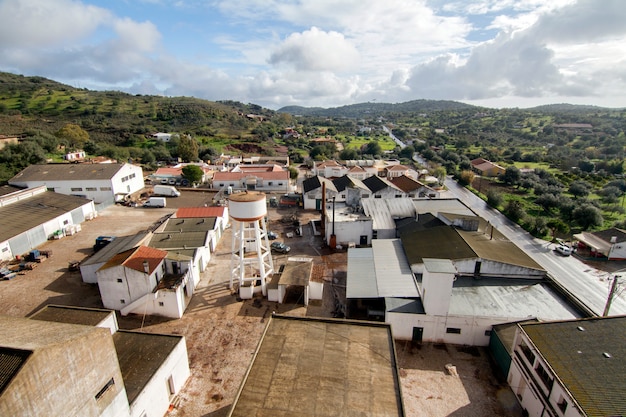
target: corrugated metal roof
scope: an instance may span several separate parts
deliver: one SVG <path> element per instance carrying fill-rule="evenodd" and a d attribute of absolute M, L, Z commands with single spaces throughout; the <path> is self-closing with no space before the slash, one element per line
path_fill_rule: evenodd
<path fill-rule="evenodd" d="M 376 280 L 376 272 L 372 248 L 348 248 L 346 291 L 346 295 L 348 299 L 355 298 L 379 298 Z"/>
<path fill-rule="evenodd" d="M 374 258 L 375 274 L 379 297 L 419 297 L 418 290 L 409 264 L 402 248 L 402 243 L 400 239 L 385 239 L 381 240 L 372 240 L 372 246 Z"/>
<path fill-rule="evenodd" d="M 626 416 L 626 345 L 623 340 L 626 333 L 626 316 L 620 316 L 548 323 L 524 324 L 520 326 L 587 416 Z M 609 358 L 603 354 L 609 354 Z"/>
<path fill-rule="evenodd" d="M 202 218 L 180 218 L 169 218 L 166 222 L 162 232 L 179 232 L 202 231 L 207 231 L 215 229 L 216 217 Z"/>
<path fill-rule="evenodd" d="M 245 379 L 228 415 L 234 417 L 267 416 L 294 417 L 316 417 L 341 415 L 391 417 L 404 416 L 404 411 L 391 329 L 388 324 L 339 320 L 273 316 L 268 324 Z"/>
<path fill-rule="evenodd" d="M 362 199 L 361 203 L 363 207 L 364 214 L 372 218 L 373 226 L 373 230 L 388 230 L 396 228 L 395 218 L 415 217 L 415 210 L 413 205 L 411 199 L 407 198 L 381 199 L 370 199 Z"/>
<path fill-rule="evenodd" d="M 47 190 L 46 192 L 0 207 L 0 242 L 8 240 L 14 237 L 85 205 L 92 204 L 91 200 L 69 195 L 58 194 Z"/>
<path fill-rule="evenodd" d="M 100 263 L 104 263 L 109 260 L 112 256 L 144 244 L 151 235 L 151 233 L 147 231 L 141 231 L 134 235 L 117 237 L 113 241 L 84 261 L 79 265 L 84 266 Z"/>
<path fill-rule="evenodd" d="M 207 218 L 212 217 L 223 217 L 226 209 L 224 206 L 212 206 L 208 207 L 186 207 L 177 209 L 175 216 L 177 218 L 194 218 L 203 217 Z"/>
<path fill-rule="evenodd" d="M 479 316 L 506 319 L 518 319 L 526 317 L 535 317 L 542 320 L 573 319 L 581 316 L 573 307 L 545 283 L 537 280 L 519 279 L 488 279 L 482 278 L 478 280 L 471 277 L 459 277 L 454 283 L 450 305 L 449 314 L 463 316 Z"/>
<path fill-rule="evenodd" d="M 450 199 L 436 198 L 438 199 L 420 199 L 412 200 L 418 214 L 431 213 L 436 216 L 439 212 L 454 213 L 472 216 L 477 215 L 473 211 L 456 198 Z"/>
<path fill-rule="evenodd" d="M 27 167 L 8 181 L 11 184 L 20 184 L 31 181 L 57 181 L 62 180 L 66 181 L 79 180 L 102 180 L 111 179 L 125 164 L 116 163 L 110 164 L 49 164 L 31 165 Z"/>
<path fill-rule="evenodd" d="M 130 404 L 134 401 L 180 342 L 184 341 L 183 336 L 152 334 L 120 330 L 113 335 L 113 340 L 117 354 L 121 372 L 124 378 L 124 385 Z"/>

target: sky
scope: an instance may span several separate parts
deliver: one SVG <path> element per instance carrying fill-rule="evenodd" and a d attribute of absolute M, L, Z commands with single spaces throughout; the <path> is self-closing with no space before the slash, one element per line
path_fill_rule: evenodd
<path fill-rule="evenodd" d="M 45 77 L 77 87 L 95 90 L 117 90 L 137 94 L 195 97 L 210 100 L 233 100 L 275 109 L 290 105 L 332 107 L 364 102 L 397 103 L 420 99 L 451 100 L 495 108 L 517 107 L 522 108 L 554 103 L 586 104 L 608 107 L 626 107 L 626 8 L 623 0 L 0 0 L 0 71 Z"/>

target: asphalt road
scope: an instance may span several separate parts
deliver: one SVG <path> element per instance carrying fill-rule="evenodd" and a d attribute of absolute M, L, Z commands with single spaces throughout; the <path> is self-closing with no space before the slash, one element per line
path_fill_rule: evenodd
<path fill-rule="evenodd" d="M 554 245 L 533 237 L 518 225 L 510 221 L 498 211 L 491 208 L 481 199 L 449 177 L 444 183 L 453 196 L 465 203 L 471 209 L 490 223 L 510 240 L 516 244 L 545 269 L 553 279 L 597 315 L 602 315 L 605 308 L 614 274 L 599 270 L 586 264 L 574 256 L 564 257 L 554 252 Z M 608 315 L 615 315 L 626 314 L 626 295 L 618 290 L 612 302 Z M 619 285 L 622 289 L 626 287 L 626 273 L 625 271 Z"/>

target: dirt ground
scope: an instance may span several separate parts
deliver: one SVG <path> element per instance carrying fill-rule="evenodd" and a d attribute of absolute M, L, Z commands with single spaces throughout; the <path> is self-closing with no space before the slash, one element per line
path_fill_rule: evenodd
<path fill-rule="evenodd" d="M 267 321 L 272 312 L 291 315 L 318 317 L 332 317 L 336 307 L 335 295 L 342 293 L 333 289 L 334 278 L 344 276 L 347 268 L 346 252 L 331 253 L 306 225 L 311 218 L 319 218 L 316 212 L 269 209 L 269 228 L 279 233 L 279 239 L 292 247 L 290 256 L 311 256 L 326 281 L 323 301 L 304 306 L 296 294 L 283 305 L 259 297 L 243 301 L 228 288 L 228 272 L 230 260 L 230 228 L 224 235 L 206 270 L 183 318 L 178 320 L 165 319 L 154 316 L 118 316 L 120 328 L 156 333 L 185 335 L 187 343 L 191 372 L 191 376 L 167 416 L 219 417 L 226 416 L 251 360 Z M 495 416 L 516 417 L 521 415 L 512 393 L 495 378 L 486 349 L 427 344 L 417 347 L 399 340 L 396 344 L 406 416 Z M 0 313 L 18 317 L 28 316 L 47 304 L 73 305 L 87 307 L 102 307 L 97 286 L 83 283 L 79 272 L 68 272 L 68 260 L 82 261 L 91 255 L 93 242 L 98 235 L 129 235 L 149 228 L 179 207 L 210 205 L 213 194 L 209 192 L 184 192 L 179 199 L 168 199 L 168 207 L 164 209 L 149 209 L 115 206 L 107 208 L 96 218 L 83 224 L 80 233 L 45 243 L 40 249 L 52 250 L 52 257 L 30 271 L 26 271 L 10 281 L 0 281 Z M 290 219 L 296 215 L 305 226 L 302 237 L 286 238 L 285 233 L 294 229 Z M 446 364 L 455 365 L 458 377 L 446 372 Z M 286 255 L 274 255 L 274 263 L 277 267 Z"/>

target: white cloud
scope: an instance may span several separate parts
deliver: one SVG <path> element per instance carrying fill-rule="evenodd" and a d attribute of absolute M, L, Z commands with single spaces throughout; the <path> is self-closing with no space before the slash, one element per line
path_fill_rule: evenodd
<path fill-rule="evenodd" d="M 300 71 L 342 71 L 355 68 L 359 58 L 359 54 L 355 47 L 338 32 L 324 32 L 313 26 L 310 30 L 290 35 L 272 54 L 269 61 L 273 66 L 285 63 L 291 65 Z"/>
<path fill-rule="evenodd" d="M 29 47 L 38 48 L 48 46 L 58 45 L 66 41 L 80 41 L 94 32 L 98 26 L 109 20 L 112 15 L 106 10 L 98 7 L 85 5 L 77 1 L 65 0 L 52 1 L 48 0 L 5 0 L 0 3 L 0 47 Z"/>

